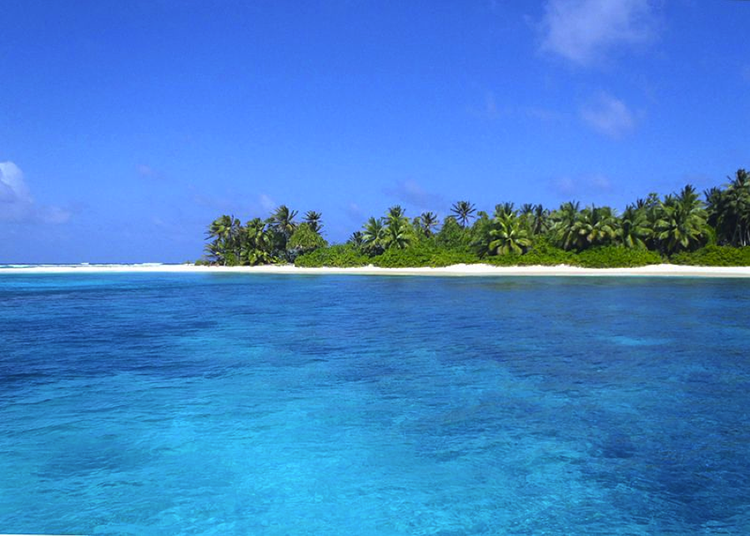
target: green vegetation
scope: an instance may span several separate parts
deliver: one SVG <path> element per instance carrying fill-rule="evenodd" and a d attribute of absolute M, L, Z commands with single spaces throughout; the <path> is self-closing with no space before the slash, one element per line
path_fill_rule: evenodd
<path fill-rule="evenodd" d="M 675 264 L 701 266 L 750 266 L 750 246 L 738 247 L 710 245 L 706 247 L 693 252 L 685 252 L 672 256 L 670 261 Z"/>
<path fill-rule="evenodd" d="M 207 234 L 208 243 L 205 249 L 206 257 L 198 262 L 227 266 L 254 265 L 294 262 L 297 257 L 328 245 L 320 234 L 322 227 L 321 214 L 313 211 L 306 212 L 304 223 L 298 224 L 295 220 L 298 213 L 281 204 L 266 221 L 259 218 L 250 219 L 243 227 L 238 219 L 233 216 L 223 215 L 210 224 Z"/>
<path fill-rule="evenodd" d="M 643 249 L 635 249 L 618 246 L 607 246 L 583 251 L 570 263 L 585 268 L 594 268 L 637 267 L 658 264 L 662 262 L 661 256 L 656 252 Z"/>
<path fill-rule="evenodd" d="M 316 231 L 311 223 L 306 222 L 299 225 L 294 231 L 289 239 L 287 246 L 287 251 L 290 258 L 295 259 L 299 256 L 316 250 L 324 247 L 328 245 L 324 238 Z"/>
<path fill-rule="evenodd" d="M 577 255 L 573 253 L 554 246 L 541 237 L 538 242 L 526 253 L 522 255 L 513 255 L 491 256 L 485 257 L 482 262 L 498 266 L 547 266 L 574 265 Z"/>
<path fill-rule="evenodd" d="M 251 265 L 292 262 L 303 267 L 350 267 L 372 265 L 383 267 L 435 267 L 459 264 L 486 263 L 499 266 L 566 265 L 596 268 L 642 266 L 664 262 L 692 265 L 721 266 L 750 266 L 750 174 L 741 168 L 725 187 L 706 190 L 703 201 L 694 187 L 688 184 L 679 192 L 661 197 L 654 193 L 630 205 L 619 215 L 611 206 L 583 206 L 574 201 L 564 203 L 554 211 L 539 205 L 525 204 L 518 209 L 511 203 L 497 204 L 491 216 L 468 201 L 458 201 L 450 207 L 451 214 L 440 221 L 435 212 L 426 212 L 409 220 L 403 207 L 393 206 L 381 217 L 370 217 L 360 230 L 354 232 L 346 244 L 328 245 L 322 234 L 323 224 L 320 212 L 307 211 L 301 224 L 296 221 L 298 212 L 282 205 L 265 220 L 254 218 L 243 225 L 233 216 L 224 215 L 210 224 L 207 235 L 206 257 L 198 262 L 225 265 Z"/>
<path fill-rule="evenodd" d="M 325 266 L 341 268 L 366 266 L 371 264 L 371 258 L 361 252 L 360 248 L 352 244 L 339 244 L 328 247 L 321 248 L 301 256 L 296 259 L 295 264 L 302 267 L 321 267 Z"/>
<path fill-rule="evenodd" d="M 388 249 L 382 254 L 371 259 L 370 263 L 378 267 L 391 268 L 422 267 L 441 267 L 459 264 L 471 264 L 480 262 L 479 256 L 467 251 L 441 249 L 429 243 L 422 243 L 417 246 L 406 249 Z"/>

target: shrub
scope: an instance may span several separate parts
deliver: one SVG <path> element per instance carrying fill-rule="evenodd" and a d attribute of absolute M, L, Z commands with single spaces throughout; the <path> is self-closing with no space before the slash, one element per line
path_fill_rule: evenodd
<path fill-rule="evenodd" d="M 605 247 L 595 248 L 584 251 L 574 256 L 572 263 L 578 266 L 589 268 L 617 268 L 638 267 L 663 263 L 662 259 L 658 253 L 644 249 L 630 249 L 618 246 L 607 246 Z"/>
<path fill-rule="evenodd" d="M 465 249 L 443 249 L 422 243 L 418 245 L 403 249 L 390 248 L 380 255 L 372 259 L 373 264 L 378 267 L 391 268 L 434 267 L 441 267 L 459 264 L 471 264 L 480 262 L 479 257 Z"/>
<path fill-rule="evenodd" d="M 729 267 L 734 266 L 750 266 L 750 246 L 738 248 L 727 246 L 722 246 L 710 245 L 693 252 L 685 252 L 674 255 L 669 259 L 671 263 L 684 265 Z"/>
<path fill-rule="evenodd" d="M 415 246 L 410 248 L 403 249 L 391 248 L 387 250 L 380 255 L 373 257 L 372 262 L 375 266 L 387 268 L 421 267 L 430 265 L 430 261 L 432 254 L 432 248 L 420 247 Z"/>
<path fill-rule="evenodd" d="M 441 267 L 462 264 L 485 263 L 496 266 L 545 266 L 568 265 L 589 268 L 626 268 L 659 264 L 664 261 L 658 253 L 644 249 L 630 249 L 619 246 L 611 246 L 589 249 L 580 253 L 568 252 L 552 246 L 543 241 L 534 245 L 527 254 L 491 256 L 481 258 L 467 249 L 442 249 L 426 241 L 405 249 L 390 248 L 379 256 L 367 257 L 353 244 L 337 245 L 318 249 L 300 256 L 295 260 L 295 265 L 303 267 L 355 267 L 372 265 L 388 268 Z M 711 245 L 693 252 L 686 252 L 673 255 L 669 261 L 676 264 L 710 266 L 750 266 L 750 247 L 738 248 Z"/>
<path fill-rule="evenodd" d="M 474 264 L 482 262 L 480 258 L 473 252 L 461 250 L 437 250 L 432 255 L 430 261 L 430 266 L 437 267 L 441 267 L 450 266 L 458 264 Z"/>
<path fill-rule="evenodd" d="M 554 266 L 563 265 L 578 266 L 588 268 L 611 268 L 634 267 L 658 264 L 663 261 L 657 253 L 643 249 L 630 249 L 612 246 L 591 249 L 580 253 L 570 252 L 554 247 L 545 242 L 541 242 L 533 247 L 529 252 L 523 255 L 506 255 L 486 257 L 483 261 L 495 266 Z"/>
<path fill-rule="evenodd" d="M 355 267 L 366 266 L 371 263 L 371 259 L 365 255 L 353 244 L 344 244 L 320 248 L 308 253 L 301 255 L 295 259 L 295 265 L 301 267 Z"/>
<path fill-rule="evenodd" d="M 287 254 L 291 260 L 295 260 L 299 256 L 327 246 L 327 241 L 318 233 L 312 229 L 308 223 L 301 223 L 291 236 L 287 244 Z"/>
<path fill-rule="evenodd" d="M 544 265 L 555 266 L 565 264 L 571 264 L 575 258 L 575 254 L 552 245 L 544 239 L 540 238 L 534 244 L 524 257 L 523 265 Z"/>
<path fill-rule="evenodd" d="M 459 249 L 471 246 L 471 237 L 470 230 L 460 226 L 454 217 L 450 216 L 444 220 L 441 230 L 434 237 L 435 244 L 439 247 L 449 249 Z"/>
<path fill-rule="evenodd" d="M 319 248 L 324 247 L 328 245 L 324 238 L 318 233 L 312 229 L 308 223 L 301 223 L 296 229 L 290 238 L 287 245 L 288 249 L 295 249 L 303 252 L 307 252 Z"/>
<path fill-rule="evenodd" d="M 242 264 L 240 259 L 236 253 L 232 252 L 226 252 L 224 259 L 224 266 L 239 266 Z"/>
<path fill-rule="evenodd" d="M 526 254 L 520 255 L 510 255 L 490 256 L 483 259 L 483 261 L 493 265 L 502 266 L 554 266 L 566 264 L 574 264 L 575 254 L 553 246 L 543 239 L 539 239 Z"/>

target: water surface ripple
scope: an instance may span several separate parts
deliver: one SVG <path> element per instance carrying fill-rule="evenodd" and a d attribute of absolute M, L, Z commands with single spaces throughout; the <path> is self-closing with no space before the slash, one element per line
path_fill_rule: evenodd
<path fill-rule="evenodd" d="M 586 534 L 750 534 L 750 320 L 750 282 L 740 280 L 571 278 L 445 278 L 212 274 L 0 275 L 0 532 L 102 534 L 339 534 L 343 535 Z"/>

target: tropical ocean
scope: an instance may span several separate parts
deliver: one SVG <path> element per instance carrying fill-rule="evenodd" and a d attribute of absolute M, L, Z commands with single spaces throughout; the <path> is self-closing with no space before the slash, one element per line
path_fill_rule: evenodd
<path fill-rule="evenodd" d="M 0 533 L 112 534 L 431 535 L 500 534 L 749 534 L 750 523 L 750 280 L 663 278 L 471 278 L 214 274 L 120 274 L 0 275 Z"/>

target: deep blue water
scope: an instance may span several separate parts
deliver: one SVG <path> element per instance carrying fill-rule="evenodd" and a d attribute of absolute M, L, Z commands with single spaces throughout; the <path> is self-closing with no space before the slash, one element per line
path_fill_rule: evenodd
<path fill-rule="evenodd" d="M 0 275 L 0 532 L 102 534 L 438 534 L 749 534 L 750 528 L 750 281 L 733 280 L 660 279 L 450 278 L 196 274 L 21 275 Z"/>

